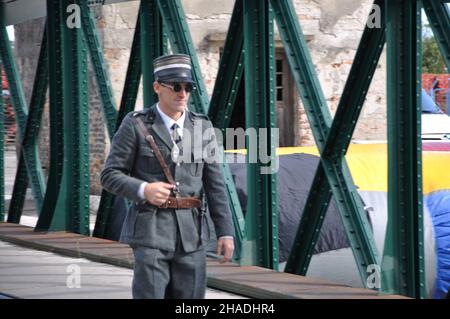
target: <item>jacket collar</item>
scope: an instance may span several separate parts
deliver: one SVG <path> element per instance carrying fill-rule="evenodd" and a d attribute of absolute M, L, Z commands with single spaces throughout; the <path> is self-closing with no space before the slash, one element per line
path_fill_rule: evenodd
<path fill-rule="evenodd" d="M 149 124 L 151 129 L 170 149 L 172 149 L 173 143 L 168 130 L 156 107 L 156 103 L 149 108 L 145 117 L 145 123 L 146 121 L 148 126 Z M 184 124 L 184 129 L 189 130 L 192 134 L 194 131 L 194 126 L 199 125 L 200 121 L 196 121 L 192 115 L 192 113 L 186 108 L 186 114 Z M 183 136 L 184 139 L 184 133 Z"/>
<path fill-rule="evenodd" d="M 171 138 L 167 129 L 163 121 L 156 108 L 156 103 L 149 108 L 147 112 L 147 116 L 145 118 L 146 123 L 147 121 L 147 125 L 150 125 L 150 129 L 170 148 L 168 149 L 172 149 L 173 145 Z"/>

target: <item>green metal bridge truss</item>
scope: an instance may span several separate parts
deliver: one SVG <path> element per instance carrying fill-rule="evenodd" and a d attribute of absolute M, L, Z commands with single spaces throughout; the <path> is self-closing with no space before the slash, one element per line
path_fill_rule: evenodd
<path fill-rule="evenodd" d="M 151 60 L 168 51 L 168 41 L 173 52 L 190 54 L 193 61 L 193 74 L 197 84 L 189 106 L 192 110 L 208 114 L 215 126 L 223 131 L 229 126 L 240 82 L 245 81 L 246 127 L 261 128 L 275 128 L 274 63 L 274 21 L 278 27 L 285 51 L 320 154 L 320 162 L 303 213 L 285 271 L 296 274 L 306 274 L 331 197 L 335 198 L 362 280 L 365 285 L 369 265 L 382 265 L 382 291 L 420 298 L 425 297 L 422 197 L 420 115 L 421 67 L 421 8 L 425 10 L 447 66 L 450 70 L 450 14 L 445 1 L 374 0 L 381 13 L 381 27 L 365 28 L 336 112 L 332 118 L 318 79 L 292 2 L 275 0 L 235 1 L 234 7 L 212 96 L 208 97 L 182 5 L 180 0 L 150 0 L 141 2 L 120 106 L 116 105 L 91 6 L 108 4 L 116 1 L 61 0 L 42 0 L 39 8 L 47 18 L 30 105 L 26 103 L 5 25 L 26 19 L 2 3 L 0 7 L 0 60 L 7 76 L 21 144 L 19 162 L 7 222 L 19 223 L 22 212 L 27 185 L 31 186 L 39 217 L 36 229 L 48 231 L 64 230 L 89 235 L 89 149 L 87 87 L 87 54 L 90 55 L 101 100 L 108 134 L 112 137 L 126 114 L 134 109 L 141 76 L 145 87 L 151 87 L 153 76 Z M 387 238 L 382 258 L 378 255 L 363 206 L 352 179 L 345 156 L 380 56 L 385 45 L 387 49 L 387 73 L 389 184 Z M 258 134 L 272 158 L 268 165 L 258 157 L 256 163 L 247 164 L 248 202 L 244 216 L 228 166 L 222 165 L 236 229 L 236 259 L 242 264 L 278 269 L 277 174 L 260 174 L 277 160 L 273 135 L 266 136 Z M 44 179 L 36 143 L 48 88 L 50 100 L 50 166 L 47 184 Z M 104 237 L 110 226 L 115 197 L 103 190 L 93 236 Z M 3 134 L 0 134 L 0 219 L 5 219 L 3 151 Z M 81 28 L 69 28 L 65 22 L 70 14 L 66 8 L 74 3 L 79 7 Z M 157 100 L 152 90 L 144 90 L 144 105 L 149 106 Z M 4 114 L 0 111 L 0 131 L 4 133 Z M 247 154 L 261 154 L 257 150 L 248 149 Z"/>

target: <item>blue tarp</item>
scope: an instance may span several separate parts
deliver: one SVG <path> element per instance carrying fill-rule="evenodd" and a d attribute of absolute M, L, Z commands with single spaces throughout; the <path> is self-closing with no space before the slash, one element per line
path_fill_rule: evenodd
<path fill-rule="evenodd" d="M 429 208 L 430 213 L 434 229 L 436 239 L 435 243 L 436 247 L 436 274 L 435 289 L 433 297 L 439 299 L 445 298 L 450 288 L 450 190 L 440 190 L 442 191 L 437 191 L 425 196 L 424 200 Z"/>

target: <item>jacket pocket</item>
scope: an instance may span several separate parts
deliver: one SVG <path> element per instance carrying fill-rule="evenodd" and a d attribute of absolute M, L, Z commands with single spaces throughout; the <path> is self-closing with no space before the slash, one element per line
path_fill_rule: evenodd
<path fill-rule="evenodd" d="M 150 147 L 149 145 L 141 145 L 138 159 L 136 159 L 140 162 L 138 166 L 142 168 L 144 172 L 153 173 L 159 173 L 159 171 L 161 171 L 160 165 L 156 156 L 154 152 Z"/>
<path fill-rule="evenodd" d="M 156 208 L 152 208 L 144 210 L 139 210 L 137 214 L 134 226 L 134 238 L 137 239 L 143 239 L 151 235 L 152 224 L 154 221 L 153 219 L 156 212 Z"/>

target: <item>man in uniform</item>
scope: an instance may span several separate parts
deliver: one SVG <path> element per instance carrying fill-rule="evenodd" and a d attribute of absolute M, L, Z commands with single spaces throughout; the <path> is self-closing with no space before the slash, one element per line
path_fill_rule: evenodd
<path fill-rule="evenodd" d="M 134 298 L 204 298 L 206 286 L 206 264 L 205 245 L 209 238 L 208 224 L 205 220 L 202 198 L 206 197 L 211 217 L 214 224 L 217 237 L 217 255 L 223 255 L 221 262 L 229 261 L 234 251 L 234 229 L 220 164 L 208 157 L 205 147 L 217 146 L 211 123 L 206 116 L 189 111 L 187 105 L 190 93 L 194 89 L 191 71 L 191 61 L 189 56 L 180 54 L 162 56 L 154 60 L 154 71 L 155 81 L 152 86 L 158 97 L 158 103 L 143 111 L 130 113 L 124 119 L 113 139 L 110 152 L 101 175 L 101 181 L 104 188 L 111 193 L 128 198 L 134 203 L 128 212 L 123 225 L 120 241 L 129 244 L 133 249 L 135 259 L 132 292 Z M 200 150 L 188 147 L 184 150 L 183 145 L 200 146 Z M 211 134 L 204 134 L 207 130 Z"/>

